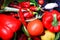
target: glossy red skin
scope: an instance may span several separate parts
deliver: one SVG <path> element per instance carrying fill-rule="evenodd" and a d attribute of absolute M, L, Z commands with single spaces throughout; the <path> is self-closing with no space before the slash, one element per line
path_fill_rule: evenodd
<path fill-rule="evenodd" d="M 35 6 L 30 6 L 30 10 L 33 11 L 37 11 L 37 7 Z"/>
<path fill-rule="evenodd" d="M 38 0 L 38 2 L 41 6 L 42 5 L 44 4 L 44 0 Z"/>
<path fill-rule="evenodd" d="M 33 17 L 34 16 L 32 12 L 25 12 L 23 13 L 25 18 L 28 19 Z"/>
<path fill-rule="evenodd" d="M 7 39 L 12 38 L 14 32 L 15 32 L 20 28 L 21 24 L 22 23 L 18 20 L 10 16 L 4 15 L 6 14 L 0 14 L 0 34 L 2 39 Z"/>
<path fill-rule="evenodd" d="M 27 24 L 25 20 L 23 12 L 22 12 L 20 8 L 19 11 L 20 20 L 25 27 L 27 26 Z"/>
<path fill-rule="evenodd" d="M 0 35 L 2 39 L 7 40 L 5 39 L 10 39 L 14 36 L 13 35 L 12 29 L 11 31 L 8 27 L 4 28 L 1 26 L 0 29 Z"/>
<path fill-rule="evenodd" d="M 29 8 L 30 6 L 30 2 L 22 2 L 20 5 L 24 8 Z"/>
<path fill-rule="evenodd" d="M 37 19 L 28 23 L 27 28 L 28 31 L 31 36 L 36 36 L 41 35 L 44 29 L 43 30 L 43 25 L 41 21 Z"/>
<path fill-rule="evenodd" d="M 58 11 L 54 10 L 50 11 L 52 12 L 47 12 L 49 11 L 44 12 L 44 14 L 42 18 L 43 23 L 45 28 L 46 28 L 52 32 L 59 32 L 60 30 L 60 13 Z M 53 18 L 53 14 L 56 14 L 57 15 L 58 25 L 57 26 L 53 26 L 52 24 Z"/>

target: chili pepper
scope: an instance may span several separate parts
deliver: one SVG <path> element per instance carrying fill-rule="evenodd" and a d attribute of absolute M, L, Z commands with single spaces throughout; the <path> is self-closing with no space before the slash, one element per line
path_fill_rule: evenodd
<path fill-rule="evenodd" d="M 42 5 L 44 4 L 44 0 L 38 0 L 38 2 L 41 6 Z"/>
<path fill-rule="evenodd" d="M 45 27 L 46 28 L 52 32 L 59 32 L 60 30 L 60 14 L 57 10 L 53 10 L 49 12 L 49 11 L 44 12 L 44 14 L 42 18 L 43 23 Z"/>
<path fill-rule="evenodd" d="M 31 12 L 25 12 L 23 13 L 25 18 L 28 19 L 33 17 L 33 15 L 34 17 L 33 12 L 29 11 Z"/>
<path fill-rule="evenodd" d="M 21 12 L 21 7 L 19 10 L 19 14 L 21 22 L 25 25 L 23 26 L 27 26 L 27 24 L 24 17 L 22 10 Z"/>
<path fill-rule="evenodd" d="M 0 37 L 3 39 L 11 39 L 13 36 L 14 32 L 15 32 L 20 28 L 21 24 L 21 22 L 17 19 L 10 16 L 8 16 L 4 14 L 0 14 Z"/>
<path fill-rule="evenodd" d="M 30 6 L 30 10 L 35 11 L 36 11 L 40 10 L 40 7 L 32 6 Z"/>
<path fill-rule="evenodd" d="M 29 8 L 30 6 L 30 2 L 22 2 L 20 5 L 24 8 Z"/>

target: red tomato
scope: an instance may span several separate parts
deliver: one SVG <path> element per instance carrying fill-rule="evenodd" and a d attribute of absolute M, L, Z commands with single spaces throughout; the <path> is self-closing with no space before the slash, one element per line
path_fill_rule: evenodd
<path fill-rule="evenodd" d="M 28 31 L 31 36 L 37 36 L 42 34 L 43 30 L 43 25 L 41 21 L 37 19 L 28 23 L 27 28 Z"/>

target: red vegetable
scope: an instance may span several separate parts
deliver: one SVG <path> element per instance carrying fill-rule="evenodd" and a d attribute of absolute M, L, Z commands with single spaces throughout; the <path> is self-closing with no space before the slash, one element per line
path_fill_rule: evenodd
<path fill-rule="evenodd" d="M 30 10 L 35 11 L 37 11 L 39 9 L 35 6 L 30 6 Z"/>
<path fill-rule="evenodd" d="M 8 39 L 12 38 L 14 32 L 15 32 L 20 28 L 21 24 L 22 23 L 18 20 L 10 16 L 8 16 L 4 14 L 0 14 L 0 35 L 2 39 Z"/>
<path fill-rule="evenodd" d="M 22 2 L 20 5 L 24 8 L 29 8 L 30 6 L 30 2 Z"/>
<path fill-rule="evenodd" d="M 26 28 L 27 24 L 24 17 L 22 10 L 21 12 L 21 7 L 19 10 L 19 14 L 21 22 L 23 23 Z"/>
<path fill-rule="evenodd" d="M 37 19 L 28 23 L 27 28 L 28 31 L 31 36 L 37 36 L 42 34 L 43 30 L 43 25 L 41 21 Z"/>
<path fill-rule="evenodd" d="M 23 13 L 25 18 L 28 19 L 33 17 L 33 15 L 34 17 L 33 12 L 29 11 L 31 12 L 25 12 Z"/>
<path fill-rule="evenodd" d="M 42 5 L 44 4 L 44 0 L 38 0 L 38 2 L 41 6 Z"/>
<path fill-rule="evenodd" d="M 60 30 L 60 13 L 58 11 L 54 10 L 50 11 L 52 12 L 46 11 L 48 12 L 44 12 L 44 14 L 42 20 L 45 27 L 46 28 L 51 31 L 54 32 L 59 32 Z"/>

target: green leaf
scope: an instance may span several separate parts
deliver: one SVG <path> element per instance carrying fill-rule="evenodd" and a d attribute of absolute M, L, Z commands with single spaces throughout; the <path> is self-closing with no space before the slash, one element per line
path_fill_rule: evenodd
<path fill-rule="evenodd" d="M 26 36 L 30 37 L 30 36 L 25 26 L 24 27 L 23 25 L 22 30 L 26 35 Z"/>
<path fill-rule="evenodd" d="M 2 9 L 7 6 L 10 4 L 8 3 L 15 1 L 13 0 L 4 0 L 3 2 L 3 6 L 2 4 L 1 9 Z"/>

